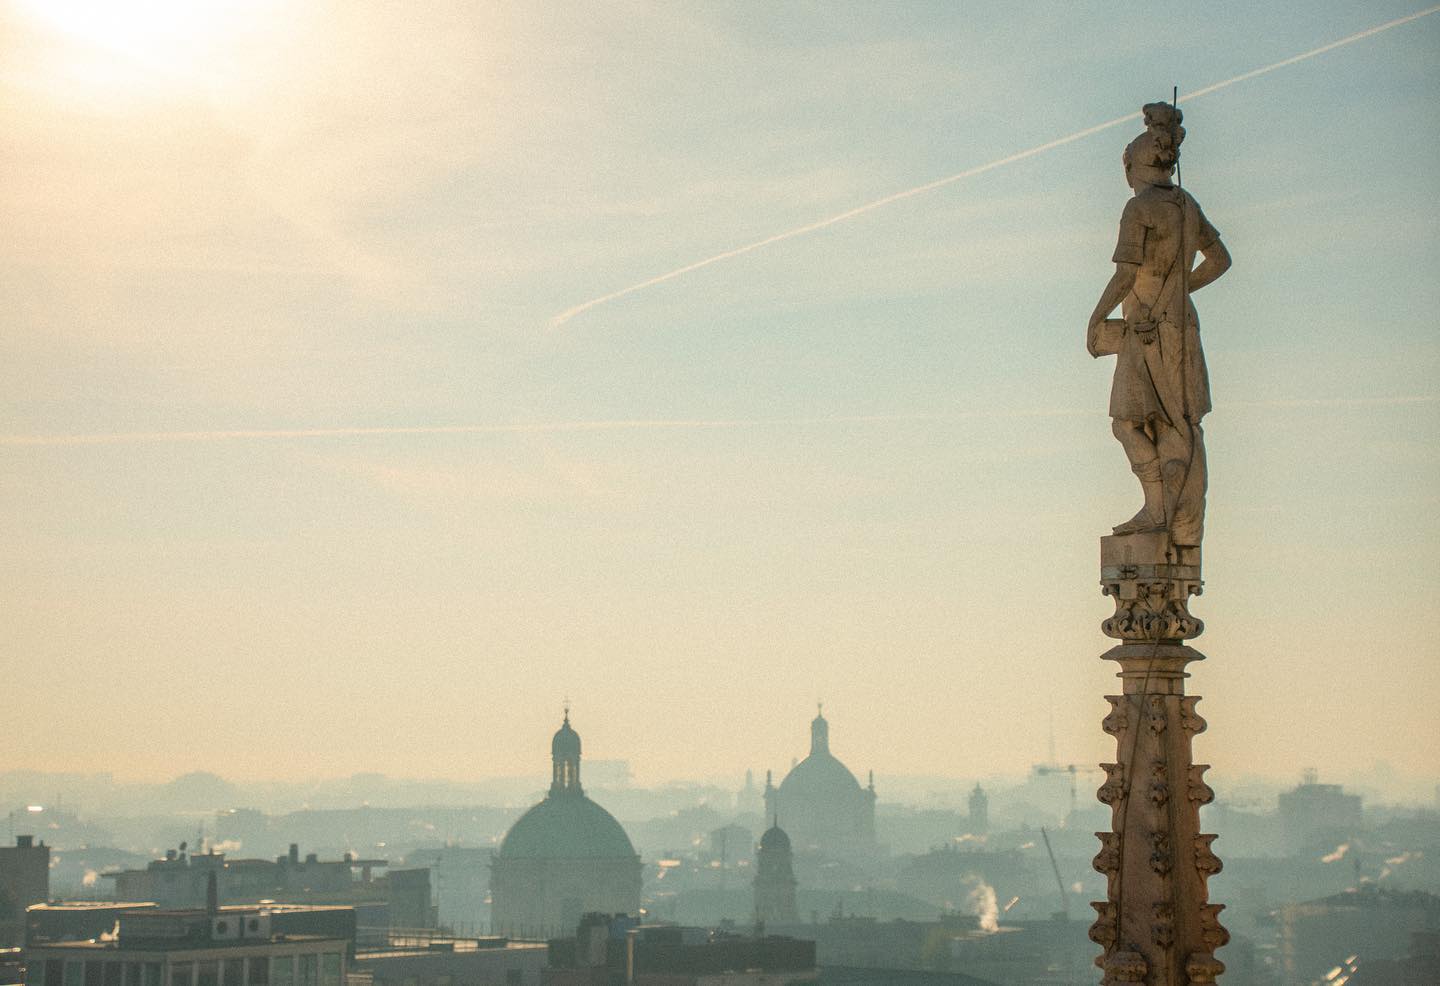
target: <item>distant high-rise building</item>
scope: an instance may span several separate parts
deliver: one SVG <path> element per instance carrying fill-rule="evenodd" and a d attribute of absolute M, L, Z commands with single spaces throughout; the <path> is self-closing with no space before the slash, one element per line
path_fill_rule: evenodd
<path fill-rule="evenodd" d="M 1282 829 L 1290 850 L 1309 850 L 1333 847 L 1352 838 L 1360 830 L 1362 821 L 1362 798 L 1358 795 L 1345 794 L 1340 785 L 1319 783 L 1317 770 L 1310 768 L 1303 773 L 1301 784 L 1288 792 L 1281 793 L 1277 800 Z"/>
<path fill-rule="evenodd" d="M 989 827 L 988 810 L 988 796 L 977 782 L 969 797 L 969 828 L 973 834 L 983 834 L 987 832 Z"/>
<path fill-rule="evenodd" d="M 743 814 L 753 813 L 760 814 L 765 809 L 761 790 L 755 782 L 754 770 L 747 769 L 745 775 L 745 782 L 743 787 L 736 795 L 736 811 Z"/>
<path fill-rule="evenodd" d="M 790 837 L 779 827 L 778 820 L 761 838 L 756 857 L 756 874 L 754 884 L 755 914 L 757 922 L 772 924 L 793 924 L 799 921 L 796 899 L 797 880 L 794 875 Z"/>
<path fill-rule="evenodd" d="M 872 772 L 868 787 L 862 788 L 852 772 L 830 752 L 828 723 L 821 712 L 811 723 L 811 747 L 809 755 L 791 769 L 778 788 L 773 787 L 769 774 L 764 794 L 767 816 L 783 817 L 791 839 L 801 851 L 816 851 L 838 855 L 872 851 L 875 847 L 874 819 L 876 796 Z"/>
<path fill-rule="evenodd" d="M 24 945 L 27 907 L 34 904 L 43 904 L 48 900 L 49 884 L 50 849 L 42 842 L 37 845 L 31 835 L 19 835 L 14 847 L 0 847 L 0 947 L 13 947 Z"/>
<path fill-rule="evenodd" d="M 514 937 L 550 937 L 571 933 L 586 912 L 635 914 L 639 911 L 642 876 L 641 862 L 626 832 L 610 813 L 583 794 L 580 779 L 581 740 L 569 723 L 568 713 L 552 741 L 552 784 L 548 795 L 518 819 L 505 836 L 491 863 L 492 930 Z"/>

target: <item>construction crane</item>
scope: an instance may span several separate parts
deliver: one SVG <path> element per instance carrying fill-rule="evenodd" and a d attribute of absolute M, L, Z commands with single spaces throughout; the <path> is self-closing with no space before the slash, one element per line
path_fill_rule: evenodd
<path fill-rule="evenodd" d="M 1093 766 L 1073 763 L 1063 765 L 1052 763 L 1050 764 L 1037 764 L 1032 767 L 1033 774 L 1037 776 L 1045 776 L 1064 773 L 1068 773 L 1070 777 L 1070 813 L 1074 813 L 1077 809 L 1078 804 L 1077 791 L 1077 777 L 1080 772 L 1097 774 L 1102 772 L 1098 766 Z"/>
<path fill-rule="evenodd" d="M 1046 829 L 1041 827 L 1042 837 L 1049 857 L 1060 894 L 1061 910 L 1065 920 L 1068 921 L 1070 917 L 1068 898 L 1069 896 L 1060 873 L 1056 859 Z"/>

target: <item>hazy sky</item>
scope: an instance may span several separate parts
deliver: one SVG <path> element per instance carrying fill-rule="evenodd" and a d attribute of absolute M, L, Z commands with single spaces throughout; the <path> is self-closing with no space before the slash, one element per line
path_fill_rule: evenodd
<path fill-rule="evenodd" d="M 201 767 L 239 778 L 368 772 L 466 777 L 542 770 L 565 696 L 591 756 L 629 759 L 640 780 L 786 766 L 805 750 L 815 699 L 824 698 L 836 752 L 857 771 L 910 772 L 982 775 L 1045 759 L 1050 718 L 1061 761 L 1110 759 L 1101 694 L 1119 689 L 1104 663 L 1097 538 L 1137 508 L 1140 494 L 1105 415 L 1111 364 L 1085 355 L 1084 323 L 1110 272 L 1130 123 L 634 292 L 554 325 L 557 314 L 671 270 L 1137 111 L 1142 103 L 1216 83 L 1424 8 L 1410 3 L 956 3 L 155 4 L 37 0 L 4 4 L 0 25 L 0 579 L 7 764 L 153 778 Z M 1216 775 L 1371 768 L 1430 773 L 1440 761 L 1440 286 L 1440 14 L 1220 90 L 1187 106 L 1183 174 L 1235 256 L 1233 272 L 1197 297 L 1213 384 L 1203 652 L 1192 685 L 1212 726 L 1196 747 Z"/>

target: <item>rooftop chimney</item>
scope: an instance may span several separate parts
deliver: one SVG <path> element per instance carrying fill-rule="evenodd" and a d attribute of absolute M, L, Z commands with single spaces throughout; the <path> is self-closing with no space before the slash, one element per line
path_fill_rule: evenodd
<path fill-rule="evenodd" d="M 22 849 L 29 849 L 33 847 L 33 835 L 21 835 L 16 837 L 16 847 Z"/>

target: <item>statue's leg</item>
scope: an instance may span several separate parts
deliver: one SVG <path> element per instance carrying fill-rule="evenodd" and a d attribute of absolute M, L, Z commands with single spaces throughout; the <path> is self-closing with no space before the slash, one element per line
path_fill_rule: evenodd
<path fill-rule="evenodd" d="M 1198 423 L 1177 428 L 1165 427 L 1156 434 L 1165 491 L 1167 515 L 1170 519 L 1171 540 L 1175 545 L 1198 546 L 1202 538 L 1207 482 L 1207 469 L 1202 428 Z"/>
<path fill-rule="evenodd" d="M 1155 441 L 1143 422 L 1112 418 L 1112 431 L 1122 445 L 1130 462 L 1132 470 L 1140 481 L 1145 501 L 1139 512 L 1129 520 L 1113 528 L 1115 534 L 1122 534 L 1163 529 L 1166 517 L 1162 473 L 1162 463 Z"/>

